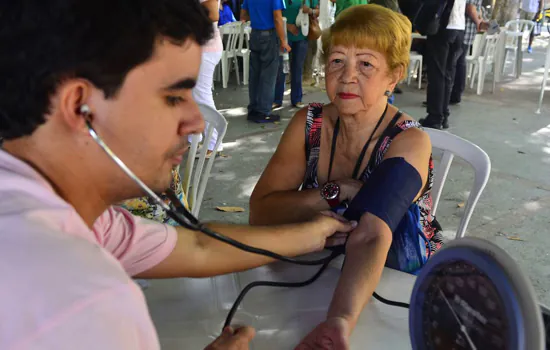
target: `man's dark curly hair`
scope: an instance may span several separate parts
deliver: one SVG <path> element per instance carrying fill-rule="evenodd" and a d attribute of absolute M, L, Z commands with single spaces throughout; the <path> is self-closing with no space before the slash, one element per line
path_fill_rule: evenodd
<path fill-rule="evenodd" d="M 38 126 L 45 122 L 44 116 L 48 113 L 51 98 L 62 79 L 77 77 L 87 79 L 104 92 L 107 98 L 115 96 L 128 72 L 151 57 L 157 40 L 162 38 L 178 45 L 190 39 L 202 45 L 212 37 L 213 29 L 206 10 L 197 0 L 0 0 L 0 138 L 13 139 L 32 134 Z"/>

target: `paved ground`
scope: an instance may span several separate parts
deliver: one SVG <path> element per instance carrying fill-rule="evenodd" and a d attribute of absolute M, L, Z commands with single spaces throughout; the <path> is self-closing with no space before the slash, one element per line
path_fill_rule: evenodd
<path fill-rule="evenodd" d="M 486 91 L 481 97 L 468 90 L 462 103 L 452 109 L 451 124 L 449 131 L 476 143 L 488 153 L 492 162 L 492 171 L 489 183 L 478 204 L 468 228 L 468 235 L 485 238 L 498 244 L 513 256 L 528 273 L 542 302 L 550 306 L 550 92 L 547 88 L 547 97 L 541 115 L 535 114 L 543 67 L 543 40 L 538 40 L 533 54 L 524 56 L 524 73 L 519 80 L 508 79 L 497 86 L 497 90 L 493 95 L 489 91 L 491 83 L 486 83 Z M 247 122 L 245 117 L 248 94 L 246 87 L 231 86 L 224 90 L 219 86 L 215 92 L 217 105 L 229 121 L 229 127 L 224 143 L 226 158 L 219 158 L 213 170 L 201 212 L 201 219 L 247 223 L 248 213 L 218 213 L 214 208 L 220 205 L 248 207 L 249 197 L 258 178 L 276 147 L 283 131 L 294 111 L 287 107 L 281 111 L 282 121 L 279 125 L 261 126 Z M 463 210 L 459 204 L 464 202 L 472 185 L 473 171 L 465 162 L 455 161 L 444 189 L 437 217 L 449 235 L 456 230 Z M 405 93 L 398 96 L 395 103 L 402 109 L 416 118 L 424 117 L 425 112 L 420 103 L 425 99 L 425 91 L 416 89 L 404 87 Z M 303 102 L 327 101 L 324 91 L 309 87 Z M 231 75 L 230 83 L 236 79 Z"/>

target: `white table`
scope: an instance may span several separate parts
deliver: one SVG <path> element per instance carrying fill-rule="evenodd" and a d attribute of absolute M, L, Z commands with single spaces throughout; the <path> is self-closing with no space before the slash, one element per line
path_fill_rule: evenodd
<path fill-rule="evenodd" d="M 219 334 L 226 316 L 241 289 L 252 280 L 300 281 L 308 279 L 319 268 L 295 266 L 283 263 L 275 263 L 267 266 L 240 273 L 204 279 L 178 279 L 151 281 L 151 286 L 145 291 L 151 314 L 157 328 L 163 350 L 202 349 Z M 252 289 L 244 299 L 233 320 L 233 324 L 245 324 L 256 328 L 256 336 L 250 348 L 254 350 L 278 350 L 293 349 L 306 334 L 324 319 L 329 304 L 340 273 L 341 259 L 333 263 L 314 284 L 306 287 L 289 289 L 268 287 L 259 287 Z M 362 313 L 351 339 L 351 349 L 410 349 L 408 318 L 408 310 L 387 305 L 372 299 Z M 415 278 L 411 275 L 386 268 L 377 291 L 382 296 L 388 299 L 405 302 L 409 301 Z"/>

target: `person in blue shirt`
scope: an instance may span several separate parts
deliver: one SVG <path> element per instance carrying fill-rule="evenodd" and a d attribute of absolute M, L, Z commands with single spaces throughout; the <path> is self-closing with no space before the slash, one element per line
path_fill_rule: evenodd
<path fill-rule="evenodd" d="M 300 108 L 304 107 L 302 100 L 303 95 L 302 88 L 302 83 L 304 64 L 308 50 L 308 38 L 302 34 L 302 28 L 296 25 L 296 19 L 301 9 L 304 12 L 311 11 L 311 0 L 285 0 L 285 9 L 282 14 L 287 20 L 287 29 L 288 41 L 292 51 L 290 58 L 291 90 L 291 100 L 292 106 Z M 286 75 L 283 71 L 282 57 L 279 65 L 279 69 L 275 91 L 275 97 L 273 107 L 276 108 L 282 106 L 283 97 L 285 88 Z"/>
<path fill-rule="evenodd" d="M 282 13 L 285 8 L 284 0 L 244 0 L 241 11 L 241 22 L 250 20 L 252 29 L 249 42 L 250 51 L 249 90 L 248 120 L 259 123 L 266 123 L 279 121 L 280 117 L 271 113 L 272 105 L 274 100 L 275 86 L 279 65 L 279 52 L 286 50 L 290 53 L 291 49 L 286 41 Z"/>
<path fill-rule="evenodd" d="M 218 26 L 221 26 L 227 23 L 235 22 L 236 20 L 233 12 L 231 9 L 230 4 L 230 0 L 223 0 L 223 2 L 220 6 L 219 13 L 219 17 Z"/>

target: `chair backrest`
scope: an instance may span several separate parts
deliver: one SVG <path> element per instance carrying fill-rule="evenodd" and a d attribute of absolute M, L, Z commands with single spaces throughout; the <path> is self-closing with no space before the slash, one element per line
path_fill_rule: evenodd
<path fill-rule="evenodd" d="M 482 34 L 476 34 L 472 46 L 472 56 L 475 60 L 482 55 L 485 45 L 487 34 L 486 32 Z"/>
<path fill-rule="evenodd" d="M 432 214 L 435 215 L 444 185 L 446 179 L 452 162 L 455 155 L 463 159 L 473 167 L 474 171 L 474 183 L 469 195 L 464 209 L 464 213 L 457 231 L 456 238 L 463 237 L 475 207 L 488 181 L 491 169 L 491 164 L 490 159 L 486 152 L 476 145 L 460 137 L 447 132 L 433 129 L 424 129 L 429 135 L 432 143 L 432 147 L 443 151 L 443 155 L 440 164 L 436 170 L 432 192 L 432 199 L 433 203 Z"/>
<path fill-rule="evenodd" d="M 241 24 L 239 32 L 238 40 L 236 48 L 237 52 L 242 53 L 242 51 L 248 49 L 249 45 L 248 44 L 249 36 L 245 33 L 246 27 L 247 29 L 247 24 L 241 22 Z"/>
<path fill-rule="evenodd" d="M 497 46 L 499 39 L 499 34 L 494 34 L 490 35 L 485 36 L 485 42 L 482 55 L 485 58 L 486 62 L 494 62 L 496 53 Z"/>
<path fill-rule="evenodd" d="M 237 49 L 240 44 L 240 39 L 243 32 L 243 24 L 239 21 L 235 22 L 231 22 L 219 27 L 220 33 L 222 36 L 228 34 L 227 41 L 224 40 L 225 45 L 224 47 L 224 51 L 232 55 Z"/>
<path fill-rule="evenodd" d="M 519 20 L 514 20 L 508 21 L 505 25 L 506 32 L 508 33 L 507 38 L 507 44 L 515 47 L 517 44 L 517 40 L 527 39 L 535 26 L 535 22 L 530 20 L 521 20 L 517 19 Z"/>
<path fill-rule="evenodd" d="M 182 182 L 183 188 L 187 196 L 190 209 L 193 215 L 198 217 L 204 194 L 211 170 L 218 150 L 221 145 L 227 129 L 227 121 L 218 111 L 208 106 L 200 104 L 199 107 L 204 119 L 207 123 L 207 127 L 204 132 L 203 146 L 199 154 L 198 159 L 196 159 L 200 135 L 193 135 L 191 144 L 182 178 Z M 218 134 L 216 143 L 209 160 L 207 157 L 208 144 L 212 137 L 214 129 Z"/>
<path fill-rule="evenodd" d="M 514 20 L 508 21 L 505 25 L 505 29 L 509 31 L 518 32 L 530 33 L 533 29 L 535 25 L 535 22 L 530 20 L 518 19 L 519 20 Z"/>

